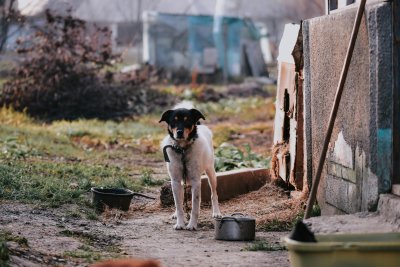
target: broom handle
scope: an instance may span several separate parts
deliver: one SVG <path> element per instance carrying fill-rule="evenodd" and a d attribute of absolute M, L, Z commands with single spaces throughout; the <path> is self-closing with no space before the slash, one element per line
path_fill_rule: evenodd
<path fill-rule="evenodd" d="M 304 219 L 308 219 L 311 214 L 312 208 L 315 202 L 316 196 L 317 191 L 326 157 L 328 147 L 332 133 L 333 128 L 341 98 L 349 67 L 353 53 L 355 44 L 365 7 L 366 0 L 361 0 L 357 13 L 355 21 L 353 28 L 349 45 L 346 55 L 345 60 L 340 77 L 335 97 L 334 104 L 331 111 L 329 122 L 323 146 L 322 152 L 320 158 L 319 163 L 314 181 L 313 180 L 311 191 L 308 200 L 304 217 Z"/>

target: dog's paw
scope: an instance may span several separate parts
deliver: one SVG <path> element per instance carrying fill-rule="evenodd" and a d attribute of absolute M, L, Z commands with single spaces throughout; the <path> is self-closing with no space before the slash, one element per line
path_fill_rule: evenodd
<path fill-rule="evenodd" d="M 190 223 L 186 226 L 186 230 L 192 231 L 196 231 L 197 229 L 197 224 L 191 223 Z"/>
<path fill-rule="evenodd" d="M 176 223 L 173 228 L 175 230 L 181 230 L 185 229 L 185 225 L 183 224 Z"/>
<path fill-rule="evenodd" d="M 177 219 L 177 216 L 175 211 L 171 216 L 171 219 Z"/>
<path fill-rule="evenodd" d="M 219 211 L 217 212 L 213 212 L 212 217 L 215 218 L 221 218 L 222 216 L 220 212 Z"/>

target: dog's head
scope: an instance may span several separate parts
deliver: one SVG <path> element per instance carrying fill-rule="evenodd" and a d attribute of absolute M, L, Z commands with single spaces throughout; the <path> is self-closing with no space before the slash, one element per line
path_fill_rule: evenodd
<path fill-rule="evenodd" d="M 204 115 L 199 111 L 195 109 L 191 109 L 179 108 L 181 109 L 169 110 L 163 113 L 161 118 L 159 122 L 165 121 L 168 125 L 168 131 L 171 137 L 176 140 L 190 140 L 196 136 L 196 126 L 200 119 L 206 120 L 205 119 Z"/>

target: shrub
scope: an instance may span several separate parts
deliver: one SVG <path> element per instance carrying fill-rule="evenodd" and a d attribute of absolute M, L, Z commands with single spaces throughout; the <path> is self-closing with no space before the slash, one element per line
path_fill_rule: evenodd
<path fill-rule="evenodd" d="M 231 144 L 227 143 L 222 143 L 215 151 L 215 168 L 217 172 L 225 171 L 242 168 L 269 168 L 270 164 L 270 157 L 264 158 L 263 156 L 253 153 L 249 145 L 245 145 L 245 151 L 243 151 Z"/>
<path fill-rule="evenodd" d="M 148 104 L 153 101 L 159 105 L 170 105 L 169 98 L 145 87 L 139 87 L 136 80 L 125 77 L 116 79 L 113 73 L 102 71 L 107 66 L 111 66 L 113 62 L 120 59 L 112 54 L 111 39 L 111 34 L 108 29 L 85 24 L 87 23 L 70 15 L 64 16 L 54 15 L 46 10 L 46 23 L 31 36 L 18 41 L 19 47 L 17 51 L 24 59 L 12 79 L 4 84 L 2 93 L 0 97 L 0 105 L 11 106 L 15 109 L 21 111 L 26 109 L 29 114 L 38 117 L 51 120 L 60 119 L 93 118 L 112 119 L 152 111 Z"/>

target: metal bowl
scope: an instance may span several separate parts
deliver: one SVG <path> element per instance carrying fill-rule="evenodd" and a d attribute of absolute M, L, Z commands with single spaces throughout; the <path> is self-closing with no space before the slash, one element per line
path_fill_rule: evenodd
<path fill-rule="evenodd" d="M 119 209 L 125 211 L 129 210 L 130 203 L 134 195 L 134 192 L 128 189 L 120 188 L 96 188 L 91 188 L 92 196 L 92 201 L 97 211 L 102 212 L 104 211 L 106 207 Z"/>
<path fill-rule="evenodd" d="M 235 213 L 230 216 L 226 216 L 221 218 L 217 218 L 215 221 L 215 239 L 219 240 L 238 241 L 250 241 L 255 239 L 255 219 L 244 215 L 241 213 Z"/>

